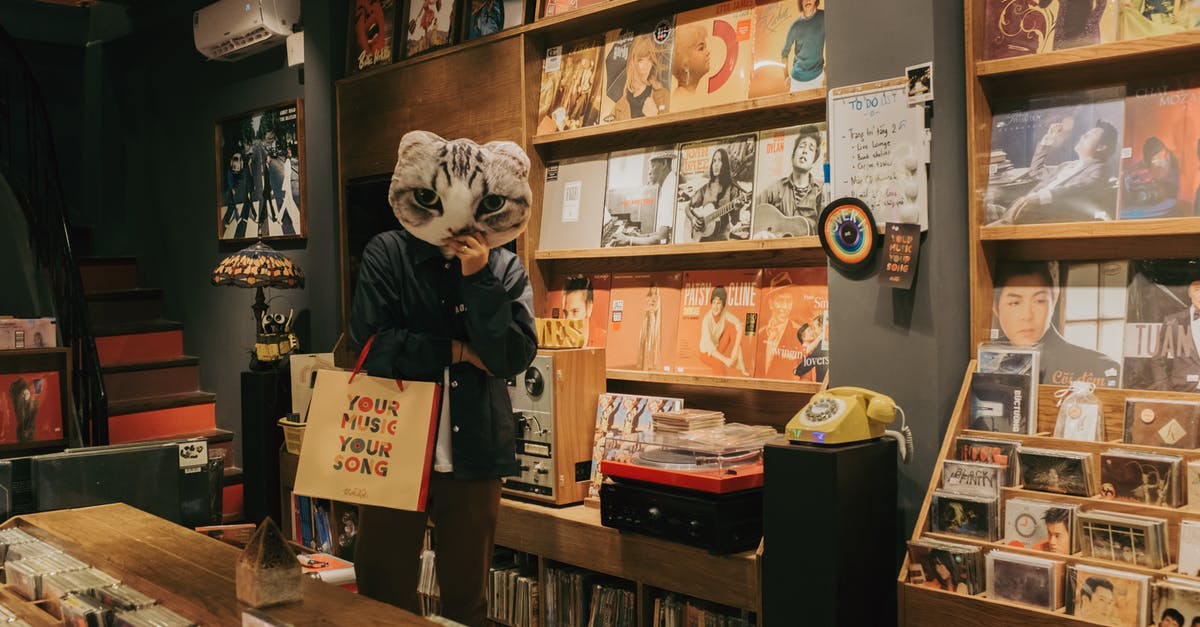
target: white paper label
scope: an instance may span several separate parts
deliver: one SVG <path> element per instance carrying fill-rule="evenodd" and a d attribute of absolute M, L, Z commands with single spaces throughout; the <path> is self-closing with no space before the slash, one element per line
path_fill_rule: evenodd
<path fill-rule="evenodd" d="M 579 216 L 582 181 L 572 181 L 564 184 L 563 197 L 562 222 L 578 222 Z"/>
<path fill-rule="evenodd" d="M 548 48 L 546 53 L 545 64 L 545 72 L 556 72 L 561 69 L 562 49 L 562 45 Z"/>
<path fill-rule="evenodd" d="M 1166 444 L 1174 444 L 1187 435 L 1186 431 L 1177 421 L 1173 419 L 1157 432 L 1158 434 Z"/>
<path fill-rule="evenodd" d="M 205 466 L 208 462 L 208 443 L 204 440 L 198 440 L 194 441 L 187 441 L 178 443 L 179 465 L 181 469 L 186 469 Z"/>
<path fill-rule="evenodd" d="M 1132 147 L 1123 147 L 1121 154 L 1121 159 L 1128 159 L 1132 157 Z"/>

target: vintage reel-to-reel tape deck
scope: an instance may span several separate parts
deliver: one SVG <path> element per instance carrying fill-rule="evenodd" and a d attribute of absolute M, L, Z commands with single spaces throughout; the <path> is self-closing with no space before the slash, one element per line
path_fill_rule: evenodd
<path fill-rule="evenodd" d="M 540 351 L 527 371 L 508 382 L 516 429 L 517 456 L 521 474 L 504 479 L 502 491 L 507 494 L 560 505 L 583 502 L 591 473 L 592 445 L 598 396 L 605 391 L 606 377 L 604 350 L 600 349 L 583 348 Z"/>

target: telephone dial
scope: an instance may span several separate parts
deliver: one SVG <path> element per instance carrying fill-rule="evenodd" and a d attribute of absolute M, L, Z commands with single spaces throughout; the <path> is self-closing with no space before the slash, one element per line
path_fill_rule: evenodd
<path fill-rule="evenodd" d="M 901 459 L 906 462 L 911 455 L 913 447 L 912 437 L 902 410 L 890 397 L 866 389 L 851 387 L 838 387 L 828 389 L 814 394 L 809 403 L 796 414 L 786 426 L 787 438 L 793 442 L 824 444 L 843 444 L 885 437 L 895 438 L 900 446 Z M 900 432 L 887 430 L 886 426 L 893 422 L 898 411 L 901 415 L 903 423 Z"/>

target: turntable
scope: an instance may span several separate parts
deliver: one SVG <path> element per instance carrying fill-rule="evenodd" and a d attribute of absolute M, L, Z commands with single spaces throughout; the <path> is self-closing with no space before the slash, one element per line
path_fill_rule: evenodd
<path fill-rule="evenodd" d="M 715 553 L 738 552 L 756 547 L 762 534 L 763 444 L 781 437 L 773 429 L 733 424 L 683 434 L 646 433 L 609 436 L 600 471 L 612 481 L 601 486 L 601 522 L 606 526 L 645 534 L 704 548 Z"/>

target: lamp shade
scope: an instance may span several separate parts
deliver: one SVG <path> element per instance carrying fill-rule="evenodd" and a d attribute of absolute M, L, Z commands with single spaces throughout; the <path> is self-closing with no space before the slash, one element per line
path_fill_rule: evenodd
<path fill-rule="evenodd" d="M 228 285 L 250 288 L 289 288 L 304 287 L 304 278 L 302 270 L 287 257 L 263 243 L 259 242 L 224 258 L 212 274 L 211 281 L 213 285 Z"/>

